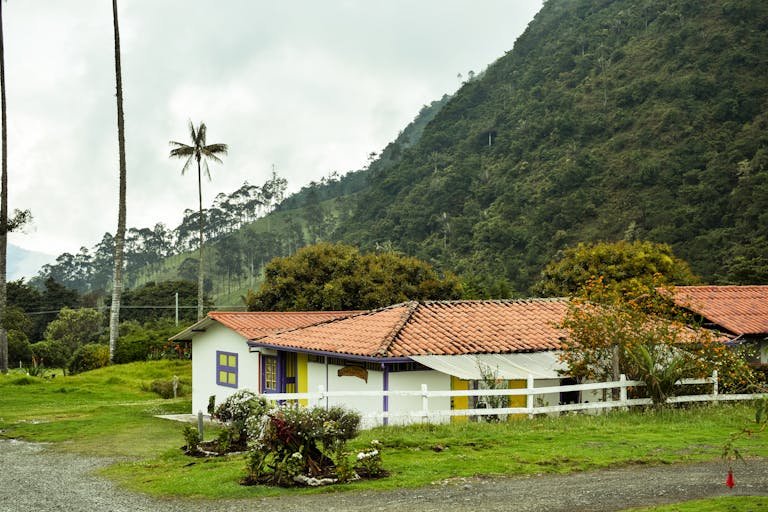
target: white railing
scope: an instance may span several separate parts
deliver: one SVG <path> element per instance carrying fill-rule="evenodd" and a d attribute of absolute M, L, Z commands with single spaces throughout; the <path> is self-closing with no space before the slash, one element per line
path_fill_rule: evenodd
<path fill-rule="evenodd" d="M 330 399 L 357 398 L 367 397 L 380 398 L 389 397 L 421 397 L 421 408 L 405 411 L 382 411 L 363 413 L 364 424 L 386 423 L 388 419 L 399 419 L 398 423 L 444 421 L 451 417 L 460 416 L 532 415 L 577 411 L 592 411 L 652 404 L 651 398 L 628 398 L 627 388 L 645 386 L 645 382 L 628 380 L 622 374 L 619 381 L 540 387 L 534 387 L 534 377 L 528 376 L 526 388 L 504 389 L 431 390 L 423 383 L 420 390 L 326 391 L 321 384 L 317 392 L 266 394 L 261 396 L 273 401 L 287 402 L 304 401 L 306 405 L 327 406 Z M 511 397 L 526 396 L 526 407 L 517 407 L 432 410 L 429 402 L 431 398 L 482 397 L 492 397 L 497 396 Z M 699 379 L 685 379 L 678 381 L 677 385 L 712 385 L 712 393 L 695 395 L 680 395 L 669 398 L 666 403 L 704 402 L 748 400 L 767 396 L 763 394 L 719 394 L 717 370 L 710 377 Z M 535 397 L 541 395 L 590 391 L 597 400 L 555 405 L 536 405 Z M 619 400 L 612 400 L 610 390 L 619 388 Z M 593 393 L 606 390 L 607 400 L 600 399 Z"/>

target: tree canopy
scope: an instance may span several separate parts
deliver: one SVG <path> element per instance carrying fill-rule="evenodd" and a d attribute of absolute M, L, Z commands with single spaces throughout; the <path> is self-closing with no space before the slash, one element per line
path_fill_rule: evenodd
<path fill-rule="evenodd" d="M 410 300 L 444 300 L 461 298 L 462 288 L 459 280 L 452 274 L 440 275 L 430 264 L 412 257 L 403 256 L 392 252 L 362 254 L 354 247 L 341 244 L 322 243 L 302 248 L 291 256 L 274 259 L 266 265 L 264 282 L 256 293 L 249 293 L 245 300 L 249 310 L 293 311 L 306 310 L 341 310 L 372 309 Z"/>
<path fill-rule="evenodd" d="M 744 392 L 757 380 L 743 357 L 727 347 L 715 332 L 701 326 L 689 312 L 676 306 L 671 299 L 673 289 L 656 278 L 646 282 L 634 281 L 621 288 L 604 283 L 601 277 L 588 282 L 571 302 L 561 326 L 568 331 L 561 357 L 570 376 L 596 381 L 617 380 L 620 373 L 630 378 L 645 381 L 648 394 L 658 406 L 675 393 L 675 382 L 682 378 L 705 377 L 718 370 L 721 389 Z"/>
<path fill-rule="evenodd" d="M 581 243 L 573 247 L 567 248 L 545 267 L 535 288 L 540 293 L 546 296 L 573 296 L 592 280 L 600 277 L 604 285 L 630 288 L 638 284 L 694 284 L 697 280 L 686 262 L 676 257 L 669 245 L 646 241 Z"/>

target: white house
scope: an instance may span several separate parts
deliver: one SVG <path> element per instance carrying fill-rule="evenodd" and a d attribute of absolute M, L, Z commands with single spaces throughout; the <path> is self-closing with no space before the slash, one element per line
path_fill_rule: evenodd
<path fill-rule="evenodd" d="M 246 388 L 262 393 L 285 393 L 315 391 L 321 386 L 327 391 L 419 390 L 424 383 L 431 390 L 456 390 L 473 388 L 482 380 L 481 367 L 508 381 L 509 387 L 525 387 L 528 374 L 534 376 L 536 387 L 558 386 L 563 380 L 559 372 L 562 368 L 556 355 L 565 332 L 557 327 L 566 312 L 566 299 L 410 302 L 366 312 L 236 313 L 211 312 L 208 317 L 175 336 L 173 340 L 191 340 L 193 363 L 193 412 L 206 411 L 211 395 L 218 404 L 236 390 Z M 355 409 L 364 414 L 384 411 L 395 414 L 421 408 L 421 397 L 376 397 L 360 396 L 328 399 L 331 405 L 338 404 Z M 465 409 L 473 406 L 468 397 L 430 399 L 430 408 L 436 410 Z M 578 401 L 580 397 L 564 394 L 543 395 L 540 399 L 551 404 Z M 524 397 L 513 397 L 511 406 L 525 406 Z"/>

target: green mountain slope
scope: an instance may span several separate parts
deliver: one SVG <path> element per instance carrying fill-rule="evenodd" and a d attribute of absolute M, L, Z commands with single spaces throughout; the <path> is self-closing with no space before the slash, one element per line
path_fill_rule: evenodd
<path fill-rule="evenodd" d="M 360 193 L 353 213 L 335 234 L 335 238 L 369 247 L 388 241 L 405 252 L 428 259 L 466 275 L 485 289 L 505 278 L 519 294 L 526 292 L 546 262 L 562 248 L 580 241 L 639 238 L 669 243 L 708 282 L 768 282 L 768 3 L 761 0 L 548 0 L 511 51 L 488 68 L 482 77 L 466 84 L 427 126 L 421 139 L 394 167 L 372 172 L 370 187 Z"/>

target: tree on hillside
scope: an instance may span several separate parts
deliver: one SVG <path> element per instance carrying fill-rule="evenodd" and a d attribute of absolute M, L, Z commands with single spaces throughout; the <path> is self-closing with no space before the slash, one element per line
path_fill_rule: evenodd
<path fill-rule="evenodd" d="M 567 373 L 573 377 L 596 381 L 619 380 L 620 373 L 626 375 L 629 380 L 643 380 L 646 384 L 646 391 L 656 406 L 663 404 L 667 398 L 674 395 L 676 382 L 683 378 L 705 377 L 718 369 L 721 389 L 743 390 L 756 379 L 745 360 L 725 345 L 715 332 L 704 328 L 686 311 L 675 306 L 672 300 L 672 288 L 656 279 L 646 283 L 637 281 L 620 289 L 597 278 L 587 283 L 572 300 L 561 326 L 568 331 L 561 357 L 568 367 Z"/>
<path fill-rule="evenodd" d="M 637 284 L 650 284 L 658 275 L 662 284 L 694 284 L 697 280 L 686 262 L 674 255 L 669 245 L 646 241 L 582 243 L 564 250 L 557 258 L 545 267 L 535 288 L 541 294 L 548 296 L 571 296 L 578 293 L 587 283 L 599 277 L 605 285 L 631 288 Z"/>
<path fill-rule="evenodd" d="M 183 322 L 189 323 L 196 320 L 196 311 L 190 308 L 196 305 L 197 285 L 195 281 L 189 280 L 170 280 L 159 282 L 148 282 L 141 286 L 125 291 L 123 298 L 123 305 L 126 309 L 122 317 L 125 321 L 130 320 L 144 322 L 175 318 L 175 302 L 177 292 L 179 303 L 179 319 Z M 205 307 L 212 307 L 212 302 L 208 296 L 205 296 Z M 141 309 L 131 309 L 132 305 Z"/>
<path fill-rule="evenodd" d="M 28 210 L 23 211 L 15 210 L 13 218 L 8 219 L 8 182 L 7 159 L 7 119 L 4 50 L 3 19 L 2 0 L 0 0 L 0 120 L 2 126 L 0 134 L 1 141 L 2 161 L 0 175 L 0 373 L 8 373 L 8 339 L 3 320 L 5 316 L 7 299 L 6 290 L 7 240 L 8 233 L 20 227 L 28 221 L 30 214 Z"/>
<path fill-rule="evenodd" d="M 462 293 L 461 285 L 456 277 L 450 274 L 441 277 L 432 266 L 421 260 L 389 252 L 361 254 L 355 247 L 338 244 L 323 243 L 299 249 L 293 256 L 273 259 L 265 268 L 265 280 L 257 293 L 249 292 L 245 300 L 249 310 L 293 311 L 308 310 L 348 310 L 377 308 L 409 300 L 444 300 L 460 298 Z"/>
<path fill-rule="evenodd" d="M 203 272 L 204 250 L 204 231 L 205 221 L 202 204 L 202 170 L 204 170 L 207 177 L 211 180 L 207 159 L 222 163 L 218 155 L 226 155 L 228 151 L 228 145 L 221 143 L 206 145 L 206 126 L 202 121 L 196 129 L 190 120 L 189 124 L 190 136 L 192 144 L 190 145 L 174 141 L 170 141 L 172 148 L 169 157 L 186 159 L 182 171 L 183 175 L 194 161 L 197 163 L 199 207 L 199 245 L 198 290 L 198 320 L 203 319 L 204 291 L 204 276 Z"/>
<path fill-rule="evenodd" d="M 114 238 L 114 266 L 112 296 L 110 315 L 109 349 L 110 361 L 113 361 L 119 334 L 119 321 L 121 298 L 123 283 L 123 256 L 126 226 L 126 162 L 122 80 L 121 75 L 120 44 L 117 5 L 117 0 L 112 0 L 114 39 L 114 49 L 116 88 L 117 116 L 119 159 L 119 189 L 118 222 L 116 234 Z"/>
<path fill-rule="evenodd" d="M 47 326 L 44 336 L 44 341 L 49 342 L 53 341 L 62 343 L 69 357 L 80 347 L 87 344 L 98 343 L 103 332 L 104 316 L 96 310 L 87 308 L 77 309 L 63 308 L 55 319 Z"/>

